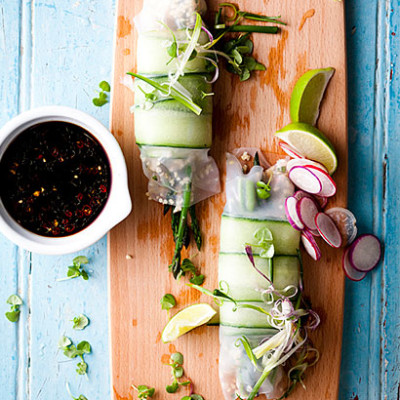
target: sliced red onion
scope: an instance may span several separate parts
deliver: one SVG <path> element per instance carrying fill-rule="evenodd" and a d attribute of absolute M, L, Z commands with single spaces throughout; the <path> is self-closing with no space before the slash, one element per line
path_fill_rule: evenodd
<path fill-rule="evenodd" d="M 297 166 L 306 166 L 304 167 L 312 166 L 321 169 L 326 172 L 328 173 L 328 170 L 321 164 L 317 162 L 303 158 L 301 159 L 294 159 L 290 160 L 287 164 L 287 170 L 289 171 L 293 168 Z"/>
<path fill-rule="evenodd" d="M 366 274 L 365 272 L 361 272 L 357 270 L 352 266 L 350 262 L 349 257 L 350 248 L 347 248 L 344 252 L 342 262 L 342 266 L 346 276 L 351 280 L 356 281 L 360 281 L 365 278 Z"/>
<path fill-rule="evenodd" d="M 302 166 L 293 167 L 289 173 L 289 177 L 294 184 L 299 188 L 309 193 L 313 194 L 317 194 L 321 193 L 322 189 L 322 184 L 320 180 L 314 172 L 307 168 Z"/>
<path fill-rule="evenodd" d="M 380 260 L 382 251 L 381 250 L 381 245 L 379 239 L 375 236 L 371 234 L 363 234 L 356 239 L 352 244 L 349 249 L 349 260 L 352 266 L 357 270 L 361 272 L 367 272 L 375 268 L 378 264 Z"/>
<path fill-rule="evenodd" d="M 316 261 L 318 261 L 321 257 L 321 252 L 312 234 L 307 231 L 303 231 L 301 234 L 301 240 L 304 247 L 307 253 Z"/>
<path fill-rule="evenodd" d="M 330 208 L 324 212 L 331 217 L 335 223 L 339 230 L 342 236 L 343 242 L 343 246 L 351 244 L 357 235 L 356 219 L 353 213 L 348 210 L 344 208 L 338 207 Z"/>
<path fill-rule="evenodd" d="M 210 42 L 213 42 L 214 38 L 212 34 L 206 27 L 202 25 L 201 28 L 208 36 Z"/>
<path fill-rule="evenodd" d="M 315 219 L 315 223 L 318 231 L 322 238 L 331 246 L 335 248 L 339 248 L 342 244 L 342 236 L 335 223 L 327 214 L 321 212 L 316 215 Z"/>
<path fill-rule="evenodd" d="M 332 197 L 336 192 L 336 185 L 335 183 L 328 173 L 323 170 L 319 168 L 314 166 L 309 165 L 307 166 L 302 167 L 305 168 L 311 172 L 317 177 L 321 184 L 321 189 L 319 193 L 313 193 L 323 197 Z M 294 169 L 296 168 L 298 167 L 294 167 Z"/>
<path fill-rule="evenodd" d="M 295 159 L 302 159 L 304 158 L 296 149 L 284 142 L 280 141 L 279 144 L 279 145 L 286 154 L 291 157 Z"/>
<path fill-rule="evenodd" d="M 305 227 L 311 231 L 315 231 L 317 228 L 315 221 L 316 216 L 319 212 L 319 207 L 315 200 L 308 197 L 304 197 L 298 201 L 297 206 L 297 213 L 301 221 Z"/>
<path fill-rule="evenodd" d="M 294 229 L 301 231 L 304 227 L 299 217 L 297 210 L 297 205 L 298 201 L 295 197 L 291 196 L 286 199 L 285 204 L 285 208 L 286 214 L 288 221 Z"/>

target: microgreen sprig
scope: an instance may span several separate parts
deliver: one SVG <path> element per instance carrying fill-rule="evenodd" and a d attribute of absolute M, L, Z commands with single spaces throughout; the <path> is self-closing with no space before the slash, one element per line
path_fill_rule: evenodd
<path fill-rule="evenodd" d="M 155 388 L 151 388 L 145 385 L 138 385 L 137 387 L 134 385 L 131 386 L 138 392 L 138 399 L 141 399 L 146 400 L 153 397 L 155 393 Z"/>
<path fill-rule="evenodd" d="M 93 98 L 92 100 L 93 104 L 97 107 L 101 107 L 109 102 L 108 94 L 106 93 L 109 93 L 111 89 L 110 84 L 106 81 L 101 81 L 99 84 L 99 88 L 102 90 L 98 93 L 98 97 Z"/>
<path fill-rule="evenodd" d="M 66 386 L 68 393 L 73 400 L 88 400 L 85 396 L 81 394 L 81 395 L 78 396 L 80 397 L 74 397 L 71 392 L 69 386 L 68 382 L 67 384 L 66 382 Z"/>
<path fill-rule="evenodd" d="M 166 386 L 167 393 L 176 393 L 180 386 L 185 386 L 189 385 L 192 381 L 184 381 L 182 382 L 178 381 L 184 374 L 184 370 L 182 366 L 184 361 L 184 358 L 182 354 L 178 352 L 171 354 L 170 361 L 167 365 L 171 366 L 172 371 L 171 372 L 173 380 L 171 384 Z"/>
<path fill-rule="evenodd" d="M 185 275 L 186 271 L 192 274 L 192 277 L 189 279 L 190 283 L 201 286 L 204 282 L 205 278 L 204 275 L 200 274 L 197 273 L 197 269 L 196 268 L 191 260 L 187 258 L 185 258 L 182 262 L 181 267 L 182 271 L 182 275 Z"/>
<path fill-rule="evenodd" d="M 69 358 L 73 359 L 80 356 L 81 361 L 77 365 L 76 372 L 80 375 L 87 375 L 88 366 L 84 359 L 84 355 L 91 353 L 91 346 L 89 342 L 85 341 L 81 341 L 75 346 L 71 340 L 67 336 L 62 336 L 58 343 L 58 347 L 62 350 L 64 355 Z"/>
<path fill-rule="evenodd" d="M 73 329 L 78 330 L 83 330 L 90 322 L 89 318 L 86 316 L 82 314 L 79 314 L 79 315 L 73 318 Z"/>
<path fill-rule="evenodd" d="M 176 301 L 175 297 L 171 294 L 166 294 L 161 298 L 160 302 L 162 307 L 162 310 L 166 310 L 168 311 L 176 305 Z"/>
<path fill-rule="evenodd" d="M 200 395 L 196 394 L 192 394 L 192 395 L 185 396 L 180 400 L 204 400 L 204 398 Z"/>
<path fill-rule="evenodd" d="M 22 299 L 18 296 L 18 295 L 14 294 L 7 299 L 7 304 L 10 304 L 10 311 L 6 312 L 5 315 L 7 319 L 11 322 L 16 322 L 19 320 L 20 314 L 20 307 L 23 303 Z"/>
<path fill-rule="evenodd" d="M 81 276 L 84 280 L 88 280 L 89 276 L 87 272 L 84 268 L 83 265 L 85 265 L 89 263 L 89 261 L 87 257 L 83 256 L 77 256 L 72 260 L 73 265 L 68 267 L 67 276 L 66 278 L 61 278 L 56 280 L 59 281 L 63 281 L 76 278 Z"/>

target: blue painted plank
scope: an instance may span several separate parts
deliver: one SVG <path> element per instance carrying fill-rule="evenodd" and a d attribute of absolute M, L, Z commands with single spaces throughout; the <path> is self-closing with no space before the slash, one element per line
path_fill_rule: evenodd
<path fill-rule="evenodd" d="M 4 314 L 9 308 L 6 301 L 10 294 L 18 293 L 21 297 L 25 297 L 19 281 L 23 277 L 19 273 L 22 262 L 18 248 L 0 235 L 0 252 L 1 256 L 0 269 L 0 337 L 2 344 L 0 352 L 0 397 L 5 400 L 16 400 L 18 390 L 17 381 L 24 368 L 24 361 L 22 356 L 25 348 L 21 334 L 26 328 L 26 306 L 22 306 L 21 323 L 13 324 L 6 319 Z M 1 100 L 0 115 L 0 126 L 18 113 L 19 105 L 19 98 L 18 93 L 20 82 L 19 78 L 20 60 L 20 22 L 21 8 L 19 2 L 15 4 L 5 0 L 0 0 L 0 96 Z"/>
<path fill-rule="evenodd" d="M 0 281 L 0 299 L 4 300 L 0 311 L 6 311 L 5 300 L 9 294 L 18 291 L 25 302 L 19 323 L 13 325 L 2 316 L 0 320 L 0 335 L 3 345 L 0 350 L 0 399 L 5 400 L 68 398 L 65 385 L 68 380 L 74 394 L 84 393 L 88 398 L 110 398 L 110 380 L 108 338 L 107 275 L 106 261 L 107 257 L 106 242 L 105 238 L 83 252 L 90 258 L 91 279 L 87 282 L 81 281 L 55 282 L 56 278 L 66 274 L 66 269 L 74 255 L 62 257 L 48 257 L 24 252 L 1 236 L 0 247 L 2 254 Z M 66 0 L 26 1 L 19 2 L 0 0 L 0 95 L 6 106 L 0 108 L 0 124 L 4 123 L 19 112 L 32 107 L 51 104 L 60 104 L 78 108 L 95 116 L 107 125 L 108 121 L 109 107 L 95 108 L 91 102 L 99 82 L 104 79 L 111 81 L 112 54 L 115 0 L 103 1 L 100 8 L 96 1 L 90 0 L 70 2 Z M 58 338 L 65 333 L 75 341 L 87 340 L 93 345 L 93 354 L 86 356 L 89 367 L 89 380 L 77 376 L 75 369 L 76 361 L 67 360 L 57 348 Z M 79 313 L 85 313 L 91 320 L 91 324 L 83 332 L 73 331 L 71 319 Z"/>
<path fill-rule="evenodd" d="M 31 399 L 65 398 L 66 394 L 65 383 L 69 382 L 74 395 L 85 394 L 89 399 L 110 398 L 110 379 L 108 337 L 107 266 L 106 240 L 104 238 L 81 254 L 87 255 L 90 260 L 91 277 L 87 282 L 80 279 L 56 283 L 56 279 L 65 275 L 74 255 L 59 257 L 32 255 L 32 278 L 31 352 L 31 375 L 29 391 Z M 114 22 L 113 12 L 115 5 L 113 0 L 102 1 L 101 8 L 97 1 L 89 0 L 72 2 L 65 0 L 46 0 L 33 2 L 33 40 L 31 80 L 31 105 L 38 106 L 52 104 L 60 104 L 75 107 L 92 114 L 108 125 L 109 106 L 97 109 L 91 103 L 100 80 L 111 80 L 112 53 Z M 64 334 L 76 342 L 87 340 L 91 343 L 93 352 L 85 357 L 89 366 L 88 380 L 75 372 L 77 360 L 70 361 L 56 348 L 59 337 Z M 91 319 L 91 323 L 84 331 L 74 331 L 70 320 L 81 312 Z"/>

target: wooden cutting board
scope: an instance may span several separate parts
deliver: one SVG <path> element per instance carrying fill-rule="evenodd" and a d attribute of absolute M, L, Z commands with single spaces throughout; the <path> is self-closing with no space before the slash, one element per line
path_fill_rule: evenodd
<path fill-rule="evenodd" d="M 118 0 L 111 130 L 121 145 L 127 161 L 133 206 L 132 214 L 109 234 L 109 275 L 112 371 L 112 388 L 115 399 L 137 399 L 136 394 L 131 385 L 145 384 L 157 388 L 157 399 L 180 399 L 188 392 L 183 388 L 175 396 L 165 393 L 165 386 L 170 383 L 170 368 L 162 364 L 168 361 L 171 352 L 180 351 L 185 355 L 184 370 L 195 385 L 195 392 L 203 395 L 206 400 L 222 400 L 218 374 L 218 327 L 202 327 L 168 345 L 160 341 L 161 332 L 167 320 L 167 313 L 161 310 L 159 300 L 166 293 L 173 293 L 178 301 L 178 309 L 198 301 L 211 302 L 208 298 L 184 285 L 185 281 L 176 282 L 167 270 L 174 248 L 170 230 L 170 219 L 162 216 L 162 206 L 146 198 L 147 182 L 142 172 L 138 148 L 135 144 L 134 119 L 129 110 L 134 101 L 132 93 L 120 83 L 126 71 L 135 71 L 136 34 L 132 19 L 141 9 L 142 0 Z M 272 164 L 282 154 L 273 136 L 274 132 L 289 122 L 289 99 L 295 82 L 308 69 L 332 66 L 337 69 L 326 94 L 318 126 L 333 142 L 339 158 L 339 167 L 334 176 L 339 190 L 331 205 L 347 206 L 347 109 L 344 4 L 333 0 L 236 0 L 241 9 L 271 15 L 280 15 L 288 24 L 279 35 L 253 35 L 256 57 L 267 66 L 267 70 L 257 74 L 248 82 L 240 84 L 237 77 L 223 72 L 214 89 L 214 141 L 211 153 L 219 165 L 224 183 L 225 152 L 239 146 L 259 147 L 267 152 L 267 156 Z M 311 337 L 322 355 L 319 363 L 306 374 L 307 392 L 299 386 L 290 398 L 296 400 L 307 398 L 308 400 L 337 399 L 338 395 L 344 297 L 344 277 L 341 267 L 341 251 L 333 250 L 321 243 L 323 258 L 318 264 L 304 254 L 304 275 L 306 295 L 312 300 L 312 305 L 321 317 L 321 326 Z M 206 276 L 205 287 L 212 289 L 217 286 L 217 279 L 220 218 L 225 200 L 224 192 L 198 206 L 205 244 L 201 253 L 192 259 Z M 218 1 L 208 0 L 209 9 L 215 9 Z M 192 256 L 196 253 L 192 245 L 188 254 Z"/>

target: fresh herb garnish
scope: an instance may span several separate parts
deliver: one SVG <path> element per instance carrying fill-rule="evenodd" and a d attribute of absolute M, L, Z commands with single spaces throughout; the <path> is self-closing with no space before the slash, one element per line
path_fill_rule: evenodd
<path fill-rule="evenodd" d="M 204 275 L 200 274 L 197 274 L 197 270 L 193 263 L 190 259 L 187 258 L 182 261 L 181 267 L 182 273 L 181 275 L 184 276 L 186 272 L 188 272 L 192 274 L 192 276 L 189 280 L 191 284 L 199 285 L 199 286 L 203 284 L 205 279 Z"/>
<path fill-rule="evenodd" d="M 67 336 L 62 336 L 58 343 L 58 347 L 62 350 L 64 355 L 69 358 L 73 359 L 80 356 L 81 361 L 77 365 L 76 372 L 80 375 L 86 375 L 87 373 L 88 366 L 84 359 L 84 354 L 88 354 L 91 353 L 91 346 L 89 342 L 85 341 L 81 341 L 75 346 L 71 340 Z"/>
<path fill-rule="evenodd" d="M 99 88 L 102 90 L 98 93 L 98 97 L 93 98 L 92 101 L 95 106 L 100 107 L 108 103 L 109 101 L 108 94 L 106 93 L 109 93 L 111 89 L 109 83 L 105 81 L 101 81 L 99 84 Z"/>
<path fill-rule="evenodd" d="M 265 258 L 272 258 L 274 255 L 274 249 L 272 232 L 268 228 L 264 227 L 266 228 L 261 228 L 257 230 L 254 234 L 255 239 L 257 240 L 257 244 L 252 244 L 246 243 L 246 253 L 248 248 L 257 247 L 261 249 L 259 255 L 260 257 Z"/>
<path fill-rule="evenodd" d="M 175 297 L 171 294 L 166 294 L 161 298 L 160 302 L 162 307 L 162 310 L 167 310 L 167 311 L 176 306 L 176 301 Z"/>
<path fill-rule="evenodd" d="M 78 330 L 82 330 L 90 323 L 89 318 L 82 314 L 79 314 L 79 315 L 73 318 L 73 329 Z"/>
<path fill-rule="evenodd" d="M 89 400 L 83 395 L 82 394 L 77 397 L 74 397 L 71 392 L 69 386 L 68 382 L 67 384 L 66 382 L 66 386 L 68 393 L 73 400 Z"/>
<path fill-rule="evenodd" d="M 10 304 L 10 311 L 6 312 L 5 315 L 7 319 L 11 322 L 16 322 L 19 320 L 20 314 L 20 307 L 23 303 L 22 299 L 18 296 L 18 295 L 14 294 L 7 299 L 7 304 Z"/>
<path fill-rule="evenodd" d="M 83 256 L 77 256 L 72 260 L 73 265 L 68 267 L 67 276 L 66 278 L 61 278 L 56 280 L 59 281 L 63 281 L 76 278 L 81 276 L 84 280 L 88 280 L 89 276 L 87 272 L 84 268 L 83 265 L 85 265 L 89 263 L 89 261 L 87 257 Z"/>
<path fill-rule="evenodd" d="M 131 386 L 138 392 L 138 399 L 142 399 L 145 400 L 151 398 L 152 398 L 155 393 L 155 388 L 151 388 L 145 385 L 138 385 L 137 387 L 134 385 Z"/>
<path fill-rule="evenodd" d="M 180 386 L 186 386 L 190 384 L 190 381 L 184 381 L 182 382 L 178 381 L 184 374 L 184 370 L 182 366 L 184 361 L 184 358 L 182 354 L 178 352 L 171 354 L 170 361 L 167 365 L 171 366 L 171 372 L 173 380 L 171 384 L 166 386 L 167 393 L 176 393 Z"/>
<path fill-rule="evenodd" d="M 180 400 L 204 400 L 204 399 L 201 395 L 195 394 L 191 394 L 193 395 L 185 396 Z"/>

